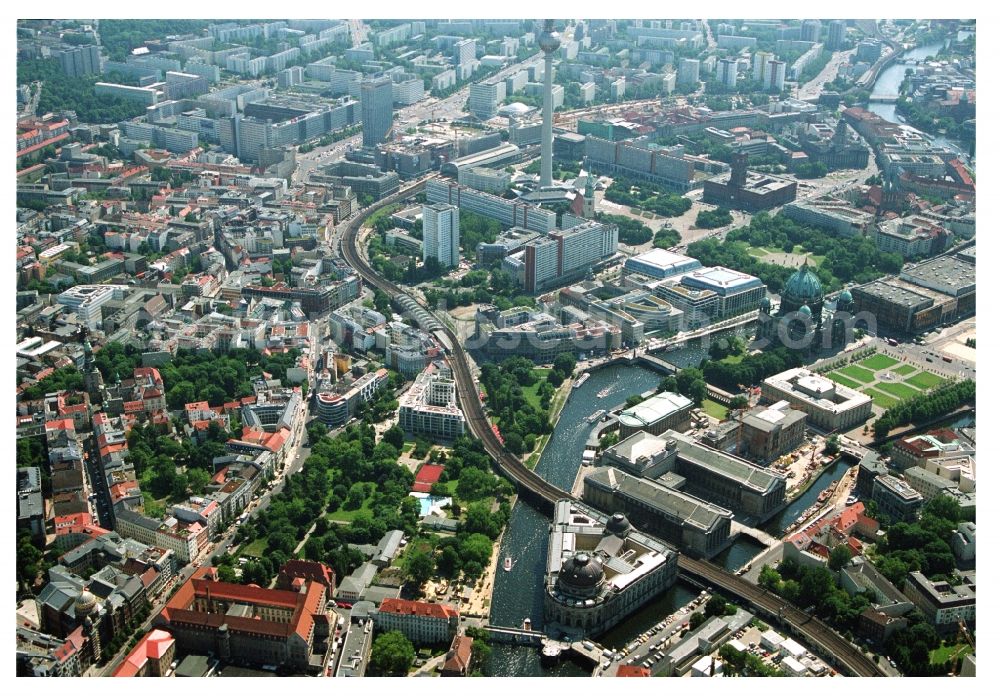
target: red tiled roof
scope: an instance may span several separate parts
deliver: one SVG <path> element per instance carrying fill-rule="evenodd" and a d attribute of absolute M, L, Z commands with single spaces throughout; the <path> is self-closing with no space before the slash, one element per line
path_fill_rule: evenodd
<path fill-rule="evenodd" d="M 329 566 L 321 562 L 308 560 L 291 559 L 282 566 L 279 572 L 290 578 L 297 577 L 312 580 L 330 585 L 334 580 L 334 572 Z"/>
<path fill-rule="evenodd" d="M 456 635 L 453 640 L 445 662 L 442 667 L 442 671 L 458 673 L 465 673 L 468 669 L 471 660 L 473 640 L 470 636 Z"/>
<path fill-rule="evenodd" d="M 438 603 L 427 603 L 416 601 L 412 601 L 395 598 L 387 598 L 382 601 L 378 611 L 391 614 L 416 615 L 446 619 L 460 616 L 458 610 L 452 606 Z"/>
<path fill-rule="evenodd" d="M 115 670 L 111 677 L 135 677 L 150 659 L 161 659 L 175 642 L 171 634 L 165 630 L 155 629 L 146 635 L 133 650 Z"/>
<path fill-rule="evenodd" d="M 314 621 L 313 614 L 320 612 L 325 590 L 320 583 L 310 582 L 305 594 L 282 590 L 264 589 L 251 585 L 243 585 L 207 580 L 197 573 L 175 593 L 159 616 L 168 623 L 191 624 L 216 628 L 225 623 L 233 630 L 257 633 L 286 638 L 295 632 L 307 641 Z M 291 622 L 286 623 L 189 610 L 196 597 L 209 597 L 257 605 L 277 606 L 295 609 Z"/>
<path fill-rule="evenodd" d="M 73 419 L 58 419 L 46 422 L 45 427 L 46 430 L 75 430 Z"/>

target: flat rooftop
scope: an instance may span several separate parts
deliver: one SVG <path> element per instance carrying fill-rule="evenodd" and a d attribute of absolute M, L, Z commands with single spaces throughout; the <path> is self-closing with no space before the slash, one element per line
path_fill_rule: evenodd
<path fill-rule="evenodd" d="M 976 286 L 975 265 L 952 256 L 947 256 L 934 259 L 903 269 L 900 275 L 900 279 L 954 296 L 964 295 L 970 292 L 974 292 Z"/>
<path fill-rule="evenodd" d="M 721 266 L 716 266 L 694 271 L 684 275 L 681 284 L 712 289 L 722 295 L 735 291 L 746 290 L 762 286 L 760 279 L 754 276 Z"/>
<path fill-rule="evenodd" d="M 623 459 L 634 462 L 643 457 L 650 457 L 666 449 L 666 440 L 660 437 L 643 431 L 638 431 L 610 448 L 611 453 Z"/>
<path fill-rule="evenodd" d="M 635 477 L 613 467 L 600 468 L 586 478 L 616 489 L 630 498 L 644 502 L 677 521 L 709 532 L 733 518 L 732 511 L 699 499 L 681 491 L 669 488 L 651 480 Z"/>
<path fill-rule="evenodd" d="M 669 430 L 664 433 L 678 442 L 678 457 L 701 466 L 729 479 L 733 480 L 745 487 L 765 494 L 775 487 L 784 485 L 784 479 L 776 473 L 756 466 L 749 462 L 713 449 L 696 442 L 686 435 Z"/>
<path fill-rule="evenodd" d="M 875 281 L 855 289 L 855 293 L 859 292 L 873 296 L 882 300 L 905 306 L 915 310 L 921 309 L 926 305 L 933 304 L 932 298 L 901 286 L 891 284 L 881 281 Z"/>

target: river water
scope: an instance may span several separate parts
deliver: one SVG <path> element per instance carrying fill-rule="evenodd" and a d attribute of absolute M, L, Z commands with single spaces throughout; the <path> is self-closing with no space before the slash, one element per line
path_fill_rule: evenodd
<path fill-rule="evenodd" d="M 914 67 L 903 64 L 908 60 L 922 60 L 933 57 L 943 46 L 944 42 L 938 42 L 929 45 L 917 47 L 906 52 L 894 64 L 882 71 L 872 90 L 873 95 L 898 95 L 900 86 L 905 78 L 906 69 Z M 893 123 L 900 124 L 905 122 L 896 114 L 896 105 L 892 103 L 873 103 L 866 106 L 868 110 Z M 956 143 L 946 139 L 937 134 L 926 134 L 931 137 L 934 145 L 947 148 L 959 154 L 967 154 L 967 149 Z M 969 36 L 969 32 L 962 31 L 957 33 L 957 40 L 961 41 Z"/>
<path fill-rule="evenodd" d="M 611 409 L 621 404 L 630 396 L 656 388 L 662 378 L 657 372 L 641 367 L 613 366 L 596 372 L 583 385 L 573 390 L 562 411 L 551 438 L 536 467 L 536 472 L 548 481 L 568 491 L 572 486 L 580 466 L 587 438 L 594 426 L 585 419 L 598 409 Z M 535 628 L 543 628 L 543 584 L 549 517 L 540 513 L 532 506 L 519 500 L 513 508 L 510 521 L 501 541 L 500 558 L 511 557 L 515 562 L 510 572 L 498 571 L 494 583 L 490 619 L 493 625 L 519 627 L 526 617 L 530 617 Z M 497 676 L 590 675 L 585 669 L 570 661 L 562 661 L 554 666 L 541 666 L 538 648 L 494 645 L 491 658 L 483 674 Z M 610 387 L 606 396 L 598 397 L 598 393 Z"/>

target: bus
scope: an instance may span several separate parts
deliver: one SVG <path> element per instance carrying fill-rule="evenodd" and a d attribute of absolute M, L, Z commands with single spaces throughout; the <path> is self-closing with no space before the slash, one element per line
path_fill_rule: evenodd
<path fill-rule="evenodd" d="M 894 346 L 892 347 L 898 346 L 898 342 L 896 339 L 892 338 L 887 338 L 887 342 L 890 346 Z"/>

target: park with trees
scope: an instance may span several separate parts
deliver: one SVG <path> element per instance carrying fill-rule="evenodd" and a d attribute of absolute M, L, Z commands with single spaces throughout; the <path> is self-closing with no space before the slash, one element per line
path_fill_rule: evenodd
<path fill-rule="evenodd" d="M 713 229 L 726 226 L 733 222 L 733 217 L 729 210 L 725 208 L 720 207 L 713 210 L 703 210 L 699 211 L 696 217 L 695 226 L 702 229 Z"/>
<path fill-rule="evenodd" d="M 976 391 L 975 381 L 966 379 L 958 382 L 946 382 L 925 393 L 902 400 L 885 410 L 872 426 L 875 439 L 885 438 L 895 427 L 906 424 L 920 424 L 950 413 L 964 404 L 975 403 Z"/>
<path fill-rule="evenodd" d="M 651 183 L 628 179 L 624 177 L 616 177 L 612 184 L 605 190 L 604 199 L 618 204 L 649 211 L 664 217 L 674 217 L 679 216 L 688 211 L 692 205 L 691 199 L 676 194 L 662 191 Z"/>
<path fill-rule="evenodd" d="M 751 218 L 749 224 L 730 231 L 723 242 L 714 239 L 700 240 L 690 245 L 687 253 L 707 266 L 721 265 L 757 276 L 774 292 L 781 291 L 791 271 L 788 267 L 763 261 L 749 252 L 751 248 L 781 249 L 791 254 L 798 244 L 805 253 L 811 253 L 819 263 L 812 268 L 828 292 L 850 282 L 864 284 L 887 274 L 898 274 L 904 262 L 900 254 L 883 252 L 876 247 L 874 240 L 868 237 L 842 238 L 816 228 L 803 225 L 781 214 L 758 213 Z"/>

